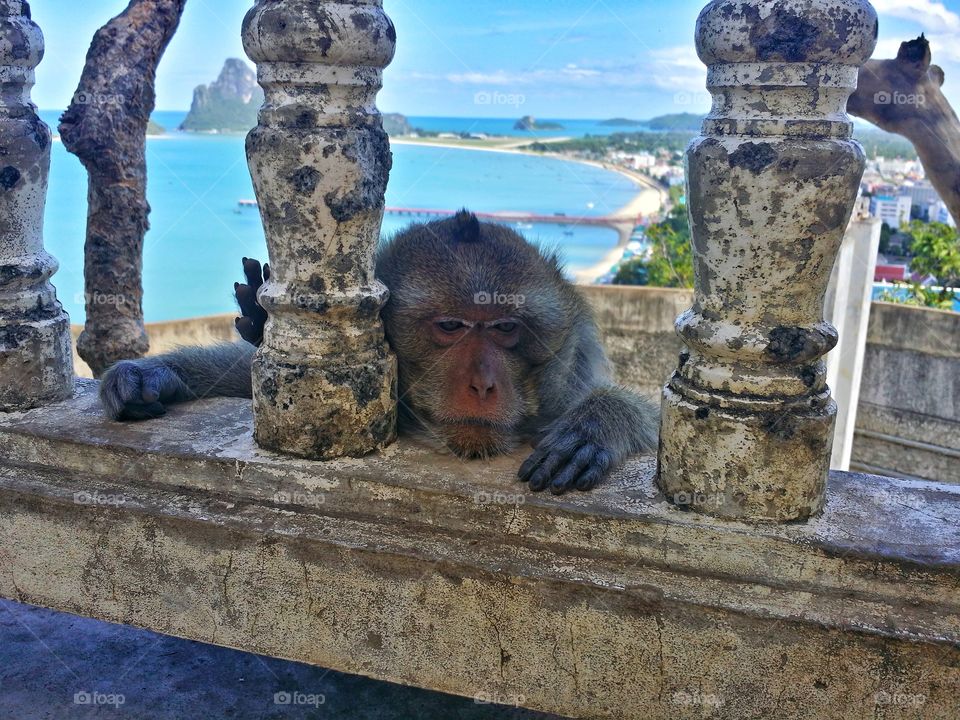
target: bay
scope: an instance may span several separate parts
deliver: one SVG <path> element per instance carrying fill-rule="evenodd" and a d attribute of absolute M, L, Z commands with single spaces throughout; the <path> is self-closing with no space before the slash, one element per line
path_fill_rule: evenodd
<path fill-rule="evenodd" d="M 255 198 L 244 154 L 244 138 L 237 135 L 204 135 L 170 132 L 148 141 L 148 197 L 152 210 L 144 251 L 144 315 L 151 322 L 234 312 L 233 282 L 241 279 L 241 256 L 268 258 L 258 211 L 238 209 L 238 200 Z M 624 206 L 637 194 L 635 184 L 616 173 L 570 161 L 524 155 L 411 145 L 394 144 L 394 165 L 387 193 L 387 206 L 446 209 L 466 207 L 478 212 L 523 211 L 537 214 L 602 215 Z M 84 322 L 83 257 L 86 211 L 86 171 L 58 140 L 54 144 L 45 225 L 45 247 L 61 262 L 53 281 L 73 323 Z M 616 233 L 608 228 L 536 224 L 522 231 L 530 240 L 560 250 L 570 271 L 594 265 L 617 243 Z M 408 225 L 410 217 L 387 215 L 382 230 L 387 236 Z M 169 129 L 177 128 L 185 113 L 157 113 L 154 119 Z M 55 131 L 59 113 L 45 111 L 40 114 Z"/>

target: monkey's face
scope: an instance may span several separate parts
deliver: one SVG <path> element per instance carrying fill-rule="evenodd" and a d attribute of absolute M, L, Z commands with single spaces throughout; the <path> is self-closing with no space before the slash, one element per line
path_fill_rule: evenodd
<path fill-rule="evenodd" d="M 522 336 L 520 321 L 510 316 L 473 311 L 422 318 L 419 332 L 433 347 L 419 354 L 422 358 L 416 363 L 402 361 L 401 388 L 407 413 L 436 440 L 463 458 L 484 458 L 510 450 L 518 438 L 518 427 L 537 403 L 523 379 L 530 373 L 517 350 Z"/>
<path fill-rule="evenodd" d="M 398 358 L 400 418 L 405 428 L 419 428 L 426 437 L 463 457 L 482 458 L 506 452 L 523 437 L 522 428 L 539 410 L 540 373 L 548 360 L 555 357 L 566 331 L 559 269 L 516 233 L 501 225 L 479 224 L 474 216 L 461 213 L 454 219 L 409 228 L 381 251 L 377 264 L 377 276 L 386 283 L 392 295 L 382 313 L 386 334 Z"/>

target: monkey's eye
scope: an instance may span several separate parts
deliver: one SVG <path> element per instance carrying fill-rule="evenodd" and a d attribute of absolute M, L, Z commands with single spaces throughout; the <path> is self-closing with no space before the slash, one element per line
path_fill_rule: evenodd
<path fill-rule="evenodd" d="M 453 333 L 468 326 L 460 320 L 444 320 L 442 321 L 438 321 L 436 324 L 441 330 L 448 333 Z"/>
<path fill-rule="evenodd" d="M 504 333 L 511 333 L 516 330 L 518 326 L 517 322 L 509 321 L 511 322 L 505 322 L 499 323 L 493 326 L 496 329 Z"/>

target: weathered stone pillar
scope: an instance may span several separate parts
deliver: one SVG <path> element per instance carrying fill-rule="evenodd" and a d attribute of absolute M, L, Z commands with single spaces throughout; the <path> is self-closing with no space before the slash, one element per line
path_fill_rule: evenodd
<path fill-rule="evenodd" d="M 688 348 L 663 392 L 659 484 L 670 500 L 698 511 L 727 518 L 784 521 L 807 517 L 822 508 L 836 409 L 825 381 L 823 355 L 837 343 L 836 330 L 823 319 L 824 296 L 833 263 L 852 209 L 864 167 L 864 152 L 854 140 L 844 106 L 856 83 L 858 67 L 871 55 L 876 41 L 877 15 L 866 0 L 715 0 L 702 11 L 697 26 L 697 51 L 709 69 L 708 84 L 715 101 L 701 133 L 687 151 L 688 194 L 696 275 L 694 306 L 678 318 L 677 329 Z"/>
<path fill-rule="evenodd" d="M 44 45 L 41 29 L 31 20 L 28 3 L 17 0 L 0 0 L 0 411 L 21 410 L 70 396 L 73 388 L 73 369 L 68 318 L 57 299 L 49 280 L 58 267 L 55 259 L 45 252 L 43 245 L 43 216 L 46 199 L 51 150 L 51 130 L 40 120 L 30 99 L 30 90 L 34 83 L 34 70 L 43 57 Z"/>
<path fill-rule="evenodd" d="M 375 102 L 384 67 L 392 60 L 396 39 L 394 27 L 377 0 L 330 2 L 311 0 L 260 0 L 245 17 L 243 35 L 246 52 L 255 61 L 266 96 L 258 127 L 247 136 L 247 154 L 265 229 L 273 274 L 258 296 L 269 315 L 264 342 L 253 364 L 255 437 L 260 446 L 311 458 L 358 456 L 384 446 L 395 438 L 396 402 L 396 365 L 385 339 L 379 314 L 388 290 L 373 277 L 373 255 L 379 236 L 392 153 Z"/>

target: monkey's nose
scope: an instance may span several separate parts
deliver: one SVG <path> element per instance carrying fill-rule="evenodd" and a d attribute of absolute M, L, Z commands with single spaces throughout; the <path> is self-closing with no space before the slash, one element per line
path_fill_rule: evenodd
<path fill-rule="evenodd" d="M 492 395 L 495 391 L 495 385 L 494 380 L 475 376 L 470 383 L 470 388 L 477 396 L 481 401 L 485 401 L 489 395 Z"/>

